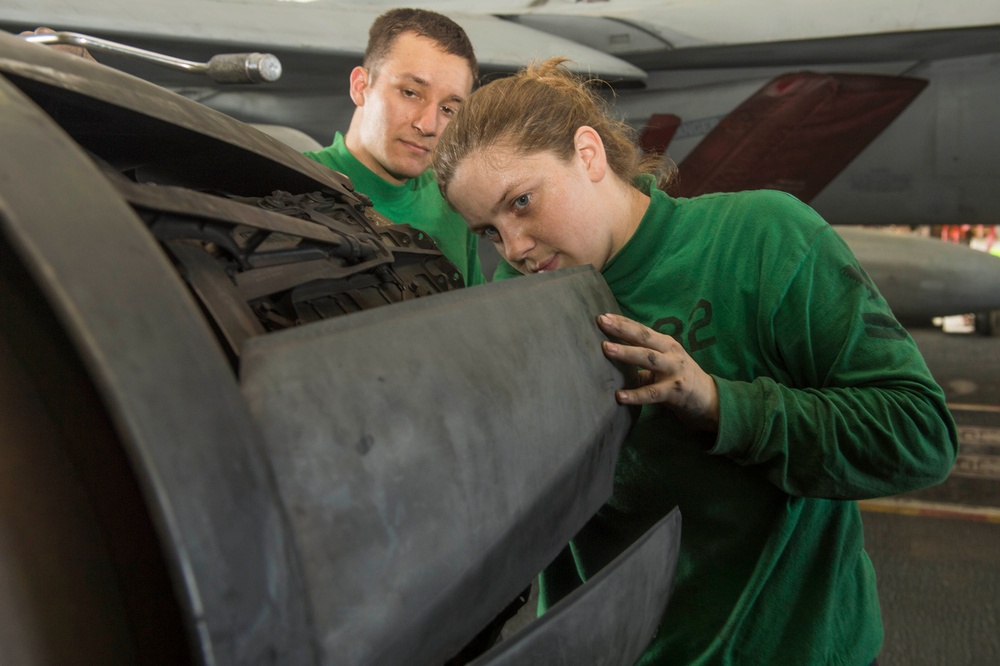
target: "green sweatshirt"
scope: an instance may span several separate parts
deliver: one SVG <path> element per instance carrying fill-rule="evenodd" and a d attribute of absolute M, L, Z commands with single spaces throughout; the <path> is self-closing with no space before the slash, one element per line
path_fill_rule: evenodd
<path fill-rule="evenodd" d="M 441 196 L 433 172 L 429 170 L 401 185 L 392 184 L 374 173 L 348 151 L 342 134 L 338 132 L 330 146 L 318 151 L 303 153 L 306 157 L 348 176 L 357 191 L 371 198 L 375 210 L 395 223 L 406 223 L 430 235 L 444 254 L 462 272 L 467 286 L 485 283 L 478 255 L 478 237 L 469 231 L 466 222 Z"/>
<path fill-rule="evenodd" d="M 613 496 L 540 578 L 540 612 L 594 574 L 675 505 L 681 508 L 683 534 L 674 590 L 657 634 L 639 664 L 866 666 L 878 655 L 883 637 L 874 570 L 864 550 L 861 518 L 856 499 L 896 494 L 938 483 L 947 476 L 957 453 L 957 435 L 943 395 L 914 344 L 844 242 L 813 210 L 786 193 L 763 191 L 674 199 L 654 188 L 651 204 L 634 235 L 602 271 L 624 314 L 679 340 L 697 363 L 714 377 L 719 389 L 720 425 L 717 435 L 692 432 L 664 408 L 646 405 L 619 458 Z M 502 265 L 497 277 L 509 277 L 514 269 Z"/>

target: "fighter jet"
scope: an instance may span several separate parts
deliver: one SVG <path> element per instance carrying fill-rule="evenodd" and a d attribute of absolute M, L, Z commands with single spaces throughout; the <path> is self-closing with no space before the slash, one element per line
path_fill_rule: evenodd
<path fill-rule="evenodd" d="M 497 621 L 610 494 L 617 452 L 633 417 L 612 395 L 632 374 L 603 357 L 595 315 L 617 308 L 605 284 L 592 268 L 469 288 L 425 233 L 380 217 L 350 181 L 260 131 L 192 100 L 95 62 L 0 33 L 0 307 L 0 639 L 6 664 L 446 664 L 580 663 L 596 656 L 611 664 L 634 662 L 654 632 L 671 590 L 679 538 L 679 513 L 672 513 L 540 621 L 493 648 Z M 532 351 L 526 368 L 508 363 L 495 350 L 511 343 Z M 601 611 L 609 605 L 630 609 L 614 618 Z"/>
<path fill-rule="evenodd" d="M 12 33 L 42 25 L 96 35 L 198 62 L 225 51 L 269 51 L 283 63 L 280 80 L 226 87 L 188 74 L 103 53 L 96 65 L 0 34 L 0 139 L 0 299 L 6 314 L 0 327 L 0 459 L 7 474 L 0 491 L 0 644 L 15 663 L 443 663 L 473 642 L 607 497 L 617 450 L 631 419 L 603 387 L 628 382 L 627 371 L 565 350 L 598 347 L 593 314 L 615 308 L 596 273 L 583 269 L 461 290 L 441 253 L 404 225 L 386 224 L 351 184 L 241 121 L 290 125 L 322 141 L 347 124 L 346 72 L 359 60 L 368 25 L 389 3 L 143 2 L 12 0 L 0 7 L 0 26 Z M 487 3 L 461 12 L 440 3 L 414 3 L 448 12 L 468 28 L 487 76 L 501 75 L 536 58 L 559 54 L 614 85 L 618 107 L 640 129 L 657 113 L 679 118 L 665 156 L 681 163 L 742 104 L 787 72 L 870 74 L 927 81 L 815 196 L 814 206 L 845 177 L 873 196 L 914 195 L 923 159 L 896 160 L 899 145 L 927 146 L 927 127 L 910 118 L 932 118 L 941 146 L 962 158 L 926 163 L 953 176 L 955 211 L 978 211 L 975 173 L 996 174 L 992 155 L 938 110 L 993 96 L 995 11 L 984 2 L 957 27 L 946 20 L 962 10 L 892 22 L 880 2 L 852 5 L 803 28 L 754 3 Z M 680 519 L 673 513 L 589 585 L 521 633 L 482 655 L 480 663 L 631 663 L 650 636 L 670 592 Z M 538 353 L 529 372 L 511 373 L 491 352 L 519 337 Z M 952 223 L 948 206 L 925 204 L 906 224 Z M 890 164 L 868 179 L 850 177 L 858 164 Z M 631 599 L 630 611 L 611 618 L 599 609 Z M 838 198 L 820 211 L 836 223 Z M 819 44 L 835 47 L 825 58 L 808 53 Z M 863 261 L 887 295 L 889 283 Z M 911 143 L 889 140 L 900 126 Z M 670 9 L 670 29 L 653 21 Z M 888 43 L 892 58 L 870 56 Z"/>
<path fill-rule="evenodd" d="M 466 26 L 487 80 L 549 55 L 568 56 L 578 70 L 609 82 L 617 110 L 640 132 L 657 119 L 672 118 L 671 132 L 661 130 L 653 146 L 681 166 L 678 193 L 769 187 L 789 191 L 814 206 L 832 225 L 901 226 L 994 225 L 1000 218 L 1000 202 L 994 186 L 1000 170 L 992 112 L 1000 92 L 1000 5 L 982 0 L 963 0 L 945 5 L 884 0 L 831 3 L 814 0 L 793 4 L 724 0 L 678 1 L 614 0 L 595 2 L 497 0 L 474 4 L 437 0 L 408 3 L 444 12 Z M 291 126 L 323 144 L 348 124 L 353 107 L 347 95 L 347 72 L 360 61 L 368 26 L 380 12 L 399 3 L 259 0 L 244 3 L 150 0 L 140 3 L 99 0 L 83 7 L 68 0 L 12 0 L 0 8 L 0 26 L 11 31 L 44 26 L 84 32 L 199 61 L 223 51 L 271 51 L 284 63 L 281 80 L 262 86 L 224 86 L 183 73 L 106 56 L 98 57 L 247 122 Z M 898 316 L 917 326 L 939 315 L 1000 309 L 1000 261 L 967 252 L 959 267 L 950 259 L 917 263 L 897 236 L 859 229 L 845 234 L 869 272 L 882 275 L 880 287 Z M 915 241 L 927 256 L 955 253 L 929 238 Z M 485 247 L 485 264 L 497 261 Z M 735 172 L 732 164 L 752 165 Z"/>

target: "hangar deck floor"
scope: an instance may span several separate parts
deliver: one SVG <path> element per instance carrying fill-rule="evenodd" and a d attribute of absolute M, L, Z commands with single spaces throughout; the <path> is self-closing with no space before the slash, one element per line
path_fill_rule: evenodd
<path fill-rule="evenodd" d="M 1000 613 L 1000 338 L 966 334 L 949 334 L 931 328 L 910 330 L 936 379 L 942 385 L 959 429 L 960 457 L 946 483 L 899 497 L 862 503 L 865 525 L 866 547 L 877 573 L 887 640 L 879 659 L 881 666 L 993 666 L 1000 663 L 1000 633 L 996 629 Z"/>

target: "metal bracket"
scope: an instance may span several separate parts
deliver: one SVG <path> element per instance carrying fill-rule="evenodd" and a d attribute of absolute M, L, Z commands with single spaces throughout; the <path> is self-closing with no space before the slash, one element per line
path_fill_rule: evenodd
<path fill-rule="evenodd" d="M 272 54 L 264 53 L 232 53 L 215 55 L 206 63 L 186 60 L 91 36 L 73 32 L 55 32 L 49 33 L 26 35 L 22 38 L 27 41 L 49 45 L 59 44 L 76 46 L 91 50 L 96 50 L 154 63 L 178 70 L 205 74 L 214 81 L 221 84 L 234 83 L 251 83 L 272 82 L 278 80 L 282 73 L 282 67 L 278 58 Z"/>

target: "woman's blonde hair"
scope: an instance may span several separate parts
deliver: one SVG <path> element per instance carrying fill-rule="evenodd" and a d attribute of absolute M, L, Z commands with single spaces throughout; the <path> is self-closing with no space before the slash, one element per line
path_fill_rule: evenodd
<path fill-rule="evenodd" d="M 540 63 L 534 63 L 512 76 L 490 82 L 473 93 L 462 105 L 459 112 L 443 131 L 433 156 L 433 165 L 442 195 L 447 199 L 448 186 L 461 162 L 474 152 L 500 145 L 512 148 L 521 154 L 549 151 L 567 161 L 575 149 L 575 133 L 580 126 L 590 126 L 601 136 L 610 169 L 626 183 L 633 183 L 640 174 L 655 173 L 665 183 L 674 167 L 669 160 L 664 173 L 657 155 L 644 155 L 638 148 L 635 131 L 626 123 L 613 116 L 607 103 L 595 89 L 596 80 L 579 77 L 568 70 L 565 58 L 553 58 Z"/>

